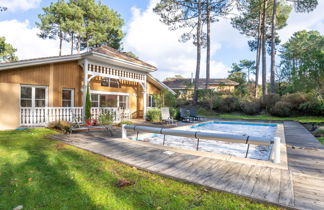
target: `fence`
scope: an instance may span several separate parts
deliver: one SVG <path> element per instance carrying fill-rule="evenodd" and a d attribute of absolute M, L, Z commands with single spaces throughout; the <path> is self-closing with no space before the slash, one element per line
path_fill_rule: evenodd
<path fill-rule="evenodd" d="M 83 120 L 83 111 L 84 113 L 83 107 L 48 107 L 30 108 L 24 107 L 20 109 L 20 126 L 46 126 L 50 122 L 62 120 L 70 122 L 77 122 L 81 123 Z M 91 107 L 91 113 L 92 119 L 98 119 L 101 113 L 108 113 L 112 114 L 114 123 L 130 119 L 130 113 L 128 109 L 124 110 L 124 109 L 105 107 L 101 108 Z"/>

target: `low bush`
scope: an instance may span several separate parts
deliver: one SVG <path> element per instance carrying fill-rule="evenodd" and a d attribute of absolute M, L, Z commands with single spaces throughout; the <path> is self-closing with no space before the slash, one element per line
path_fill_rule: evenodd
<path fill-rule="evenodd" d="M 153 109 L 149 109 L 147 112 L 147 120 L 153 122 L 160 122 L 161 120 L 161 113 L 160 109 L 156 108 L 151 108 Z"/>
<path fill-rule="evenodd" d="M 127 125 L 132 125 L 135 123 L 128 121 L 123 121 L 119 123 L 118 122 L 117 126 L 120 127 L 124 124 Z"/>
<path fill-rule="evenodd" d="M 288 94 L 283 96 L 281 100 L 283 101 L 291 104 L 291 108 L 297 110 L 299 108 L 300 104 L 304 103 L 310 100 L 308 95 L 306 93 L 300 92 L 295 92 L 297 93 Z"/>
<path fill-rule="evenodd" d="M 113 116 L 112 114 L 108 112 L 109 113 L 101 113 L 98 118 L 99 124 L 104 125 L 111 125 L 113 122 Z"/>
<path fill-rule="evenodd" d="M 238 98 L 233 96 L 228 96 L 224 98 L 223 98 L 220 103 L 218 109 L 222 112 L 229 112 L 238 111 L 240 109 L 239 102 Z"/>
<path fill-rule="evenodd" d="M 262 104 L 261 102 L 262 108 L 265 108 L 268 113 L 274 105 L 279 101 L 280 101 L 280 95 L 278 94 L 270 94 L 268 95 L 264 95 L 266 96 L 262 97 Z"/>
<path fill-rule="evenodd" d="M 71 133 L 72 129 L 72 124 L 66 121 L 61 121 L 63 120 L 59 121 L 50 122 L 48 125 L 49 128 L 59 130 L 64 132 L 65 133 Z"/>
<path fill-rule="evenodd" d="M 310 101 L 300 104 L 298 108 L 299 111 L 305 113 L 305 114 L 316 115 L 320 115 L 324 116 L 324 101 L 322 100 L 313 100 L 315 101 Z"/>
<path fill-rule="evenodd" d="M 292 111 L 292 108 L 290 103 L 283 101 L 279 101 L 274 105 L 275 106 L 271 108 L 270 113 L 275 116 L 283 117 L 287 117 L 291 115 Z"/>
<path fill-rule="evenodd" d="M 261 109 L 261 105 L 260 101 L 256 99 L 251 99 L 249 100 L 245 99 L 247 100 L 242 100 L 240 103 L 240 107 L 242 111 L 246 114 L 251 115 L 255 115 L 260 113 Z"/>
<path fill-rule="evenodd" d="M 324 126 L 320 126 L 322 127 L 318 127 L 313 133 L 315 137 L 324 137 Z"/>
<path fill-rule="evenodd" d="M 178 119 L 176 120 L 180 119 L 180 113 L 179 109 L 172 107 L 169 108 L 170 112 L 170 117 L 174 119 Z"/>

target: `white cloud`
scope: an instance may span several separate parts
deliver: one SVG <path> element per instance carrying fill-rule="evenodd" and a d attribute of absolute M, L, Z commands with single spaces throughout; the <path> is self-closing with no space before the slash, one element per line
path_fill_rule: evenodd
<path fill-rule="evenodd" d="M 320 32 L 322 34 L 324 34 L 324 17 L 323 13 L 324 9 L 324 1 L 322 0 L 318 2 L 320 3 L 319 4 L 315 10 L 309 13 L 297 13 L 293 10 L 291 13 L 287 22 L 287 26 L 278 32 L 282 41 L 282 43 L 286 42 L 293 34 L 295 32 L 302 30 L 316 30 Z"/>
<path fill-rule="evenodd" d="M 8 8 L 8 11 L 10 11 L 25 10 L 23 11 L 38 7 L 40 5 L 41 1 L 42 0 L 0 0 L 0 6 L 3 6 Z"/>
<path fill-rule="evenodd" d="M 170 31 L 167 26 L 159 21 L 159 18 L 152 10 L 157 1 L 156 0 L 152 0 L 147 8 L 144 12 L 137 8 L 132 8 L 132 13 L 133 15 L 131 20 L 127 27 L 127 35 L 124 42 L 125 44 L 125 49 L 132 51 L 136 54 L 143 60 L 151 63 L 157 66 L 159 70 L 154 74 L 161 80 L 176 74 L 180 74 L 186 77 L 190 77 L 192 72 L 195 72 L 196 62 L 196 49 L 192 42 L 182 43 L 178 41 L 181 35 L 184 31 L 179 30 L 175 31 Z M 211 62 L 211 71 L 213 77 L 227 77 L 227 67 L 222 63 L 212 59 Z M 217 35 L 212 39 L 211 54 L 213 54 L 222 47 L 217 40 Z M 205 76 L 205 60 L 206 54 L 202 52 L 201 67 L 201 76 Z M 218 30 L 226 31 L 227 29 L 222 28 Z"/>
<path fill-rule="evenodd" d="M 29 28 L 29 21 L 20 22 L 16 20 L 9 20 L 7 21 L 0 21 L 0 28 L 6 30 L 0 30 L 0 35 L 5 37 L 7 42 L 13 45 L 17 50 L 17 54 L 20 59 L 24 59 L 41 57 L 52 56 L 58 55 L 59 40 L 47 40 L 49 39 L 44 40 L 38 37 L 39 30 L 35 27 Z M 69 47 L 67 43 L 64 43 L 63 48 L 63 54 L 69 54 Z"/>

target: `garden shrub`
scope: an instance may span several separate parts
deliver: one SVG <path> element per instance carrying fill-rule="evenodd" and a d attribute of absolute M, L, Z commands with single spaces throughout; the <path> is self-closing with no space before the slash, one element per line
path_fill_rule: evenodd
<path fill-rule="evenodd" d="M 279 101 L 280 101 L 280 95 L 278 94 L 271 94 L 267 95 L 266 94 L 263 98 L 262 96 L 262 104 L 261 104 L 263 108 L 264 108 L 269 112 L 274 105 Z"/>
<path fill-rule="evenodd" d="M 228 96 L 224 98 L 223 98 L 220 103 L 219 106 L 219 110 L 222 112 L 229 112 L 238 111 L 239 109 L 239 102 L 237 97 L 232 96 Z"/>
<path fill-rule="evenodd" d="M 315 137 L 324 137 L 324 126 L 321 126 L 317 128 L 313 133 Z"/>
<path fill-rule="evenodd" d="M 107 112 L 108 113 L 101 113 L 98 118 L 99 124 L 104 125 L 111 125 L 113 122 L 113 115 L 111 113 Z"/>
<path fill-rule="evenodd" d="M 147 120 L 153 122 L 160 122 L 161 120 L 161 113 L 160 109 L 156 108 L 152 108 L 148 110 L 147 113 Z"/>
<path fill-rule="evenodd" d="M 290 103 L 283 101 L 278 101 L 271 110 L 270 113 L 275 116 L 283 117 L 287 117 L 291 115 L 292 111 L 292 108 Z"/>
<path fill-rule="evenodd" d="M 135 123 L 128 121 L 123 121 L 119 123 L 118 122 L 117 126 L 120 127 L 124 124 L 127 125 L 132 125 Z"/>
<path fill-rule="evenodd" d="M 308 101 L 309 101 L 309 96 L 305 93 L 301 92 L 298 92 L 294 93 L 285 95 L 282 97 L 282 101 L 286 102 L 291 104 L 291 108 L 294 109 L 298 109 L 300 104 L 304 103 Z"/>
<path fill-rule="evenodd" d="M 251 115 L 255 115 L 260 113 L 261 109 L 261 104 L 259 100 L 257 99 L 249 99 L 251 100 L 245 99 L 240 102 L 240 107 L 242 111 L 246 114 Z"/>
<path fill-rule="evenodd" d="M 50 122 L 48 125 L 49 128 L 59 130 L 64 132 L 65 133 L 71 133 L 72 129 L 72 124 L 66 121 L 61 120 L 59 121 Z"/>
<path fill-rule="evenodd" d="M 298 108 L 299 111 L 305 113 L 305 114 L 316 115 L 320 115 L 324 116 L 324 101 L 322 100 L 313 100 L 315 101 L 310 101 L 300 104 Z"/>
<path fill-rule="evenodd" d="M 172 107 L 169 108 L 170 112 L 170 117 L 174 119 L 178 119 L 176 120 L 180 119 L 180 113 L 179 109 Z"/>

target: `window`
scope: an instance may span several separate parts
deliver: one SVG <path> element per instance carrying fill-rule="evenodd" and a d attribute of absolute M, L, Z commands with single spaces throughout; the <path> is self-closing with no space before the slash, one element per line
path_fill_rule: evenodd
<path fill-rule="evenodd" d="M 21 107 L 32 107 L 32 87 L 21 87 Z"/>
<path fill-rule="evenodd" d="M 128 108 L 128 96 L 119 96 L 119 108 L 126 109 Z"/>
<path fill-rule="evenodd" d="M 117 107 L 117 95 L 100 95 L 100 107 Z"/>
<path fill-rule="evenodd" d="M 98 96 L 100 95 L 96 94 L 91 94 L 91 101 L 92 107 L 99 107 L 99 97 Z"/>
<path fill-rule="evenodd" d="M 21 86 L 21 107 L 46 107 L 47 105 L 47 88 L 45 87 L 27 86 Z"/>
<path fill-rule="evenodd" d="M 73 107 L 74 105 L 74 89 L 63 89 L 62 92 L 62 107 Z"/>
<path fill-rule="evenodd" d="M 101 86 L 111 87 L 118 88 L 119 88 L 119 81 L 117 79 L 107 78 L 103 78 L 101 81 Z"/>
<path fill-rule="evenodd" d="M 123 109 L 127 109 L 129 100 L 128 101 L 128 96 L 124 95 L 120 95 L 104 94 L 91 94 L 91 99 L 92 107 L 118 107 Z"/>
<path fill-rule="evenodd" d="M 149 100 L 148 103 L 149 101 L 148 107 L 156 107 L 155 98 L 154 100 L 154 95 L 149 95 L 148 100 Z"/>

